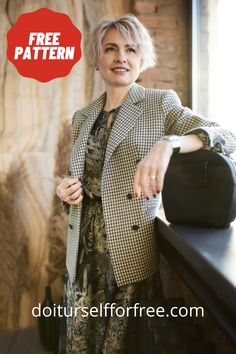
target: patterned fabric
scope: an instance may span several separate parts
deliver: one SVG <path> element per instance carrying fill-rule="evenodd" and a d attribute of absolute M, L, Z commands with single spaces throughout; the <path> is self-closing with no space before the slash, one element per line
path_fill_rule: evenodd
<path fill-rule="evenodd" d="M 163 90 L 145 89 L 137 84 L 133 84 L 117 116 L 111 131 L 106 150 L 101 182 L 101 195 L 103 203 L 103 213 L 109 250 L 115 278 L 118 286 L 129 284 L 143 280 L 157 271 L 158 265 L 156 254 L 157 246 L 154 231 L 154 221 L 160 201 L 160 197 L 148 201 L 144 198 L 136 199 L 131 198 L 134 173 L 136 169 L 137 162 L 145 156 L 153 145 L 164 135 L 172 134 L 181 135 L 204 132 L 208 137 L 208 145 L 204 148 L 221 150 L 226 153 L 232 153 L 236 148 L 236 138 L 228 131 L 220 127 L 217 123 L 211 122 L 195 114 L 189 109 L 182 106 L 178 97 L 173 90 Z M 73 145 L 70 169 L 72 178 L 79 177 L 83 179 L 86 145 L 90 131 L 104 104 L 105 92 L 103 95 L 86 107 L 76 112 L 73 118 Z M 67 267 L 71 283 L 75 281 L 78 258 L 81 212 L 82 206 L 69 206 L 64 204 L 66 211 L 69 215 L 67 250 Z"/>
<path fill-rule="evenodd" d="M 105 155 L 107 142 L 111 129 L 115 120 L 120 107 L 119 107 L 108 112 L 102 110 L 98 117 L 98 118 L 94 125 L 88 138 L 85 156 L 85 166 L 83 182 L 83 189 L 85 193 L 91 198 L 101 198 L 101 178 Z M 107 120 L 110 114 L 112 112 L 112 119 L 108 129 L 107 128 Z"/>
<path fill-rule="evenodd" d="M 115 279 L 109 254 L 109 248 L 107 243 L 101 196 L 101 179 L 107 141 L 112 125 L 106 130 L 106 122 L 109 113 L 102 111 L 94 125 L 89 136 L 86 149 L 83 187 L 84 193 L 80 233 L 80 244 L 78 256 L 78 264 L 76 282 L 71 286 L 70 282 L 67 283 L 65 291 L 68 315 L 72 309 L 87 306 L 88 310 L 92 307 L 98 309 L 106 304 L 116 304 L 117 308 L 124 308 L 132 307 L 136 303 L 149 304 L 160 295 L 160 285 L 159 278 L 157 273 L 141 282 L 122 286 L 118 289 Z M 121 353 L 131 354 L 138 353 L 142 334 L 139 319 L 130 312 L 128 316 L 111 315 L 105 314 L 94 317 L 90 316 L 84 316 L 81 309 L 76 316 L 67 317 L 66 345 L 61 343 L 60 353 L 75 354 L 117 354 Z M 118 110 L 114 110 L 112 123 L 115 120 Z"/>

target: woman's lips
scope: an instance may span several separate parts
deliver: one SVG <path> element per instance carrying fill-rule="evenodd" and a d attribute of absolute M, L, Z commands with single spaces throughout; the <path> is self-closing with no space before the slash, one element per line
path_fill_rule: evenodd
<path fill-rule="evenodd" d="M 112 72 L 116 75 L 118 75 L 123 76 L 129 72 L 129 70 L 125 68 L 115 68 L 111 70 L 113 71 Z"/>
<path fill-rule="evenodd" d="M 125 73 L 129 71 L 127 68 L 117 67 L 110 70 L 114 71 L 112 72 L 119 73 Z"/>

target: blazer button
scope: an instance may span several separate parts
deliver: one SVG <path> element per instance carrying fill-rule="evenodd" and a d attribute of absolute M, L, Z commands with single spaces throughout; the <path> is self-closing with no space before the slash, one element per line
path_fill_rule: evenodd
<path fill-rule="evenodd" d="M 71 176 L 71 172 L 72 171 L 68 170 L 68 176 Z"/>
<path fill-rule="evenodd" d="M 130 193 L 127 194 L 127 199 L 131 200 L 132 198 L 132 194 Z"/>
<path fill-rule="evenodd" d="M 69 224 L 69 228 L 72 229 L 73 229 L 73 225 L 71 224 Z"/>
<path fill-rule="evenodd" d="M 132 228 L 133 231 L 137 231 L 139 229 L 139 225 L 133 225 Z"/>

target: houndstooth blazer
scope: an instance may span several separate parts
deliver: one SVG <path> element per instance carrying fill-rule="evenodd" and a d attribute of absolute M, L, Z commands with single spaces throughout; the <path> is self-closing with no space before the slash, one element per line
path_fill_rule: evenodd
<path fill-rule="evenodd" d="M 236 148 L 236 139 L 231 133 L 223 129 L 217 124 L 194 114 L 190 109 L 182 106 L 178 97 L 174 91 L 169 90 L 146 89 L 134 83 L 120 109 L 113 126 L 107 145 L 101 184 L 101 193 L 107 239 L 115 278 L 118 286 L 136 282 L 145 279 L 156 271 L 158 267 L 157 247 L 154 229 L 154 221 L 160 201 L 160 197 L 154 198 L 148 201 L 144 198 L 132 199 L 132 186 L 137 164 L 149 151 L 152 146 L 164 135 L 172 134 L 179 135 L 184 135 L 192 133 L 205 133 L 200 137 L 205 137 L 205 148 L 232 153 Z M 72 150 L 69 174 L 72 178 L 83 178 L 86 144 L 91 129 L 103 106 L 106 95 L 104 92 L 99 98 L 74 114 L 72 121 Z M 65 210 L 69 216 L 68 224 L 67 255 L 66 262 L 70 281 L 75 282 L 79 242 L 81 210 L 82 204 L 73 207 L 63 202 Z"/>

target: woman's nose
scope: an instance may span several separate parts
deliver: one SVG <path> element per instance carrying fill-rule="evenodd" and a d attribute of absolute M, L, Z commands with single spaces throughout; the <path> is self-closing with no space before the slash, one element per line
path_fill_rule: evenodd
<path fill-rule="evenodd" d="M 121 51 L 119 51 L 116 58 L 116 61 L 125 62 L 127 61 L 127 58 L 125 53 Z"/>

